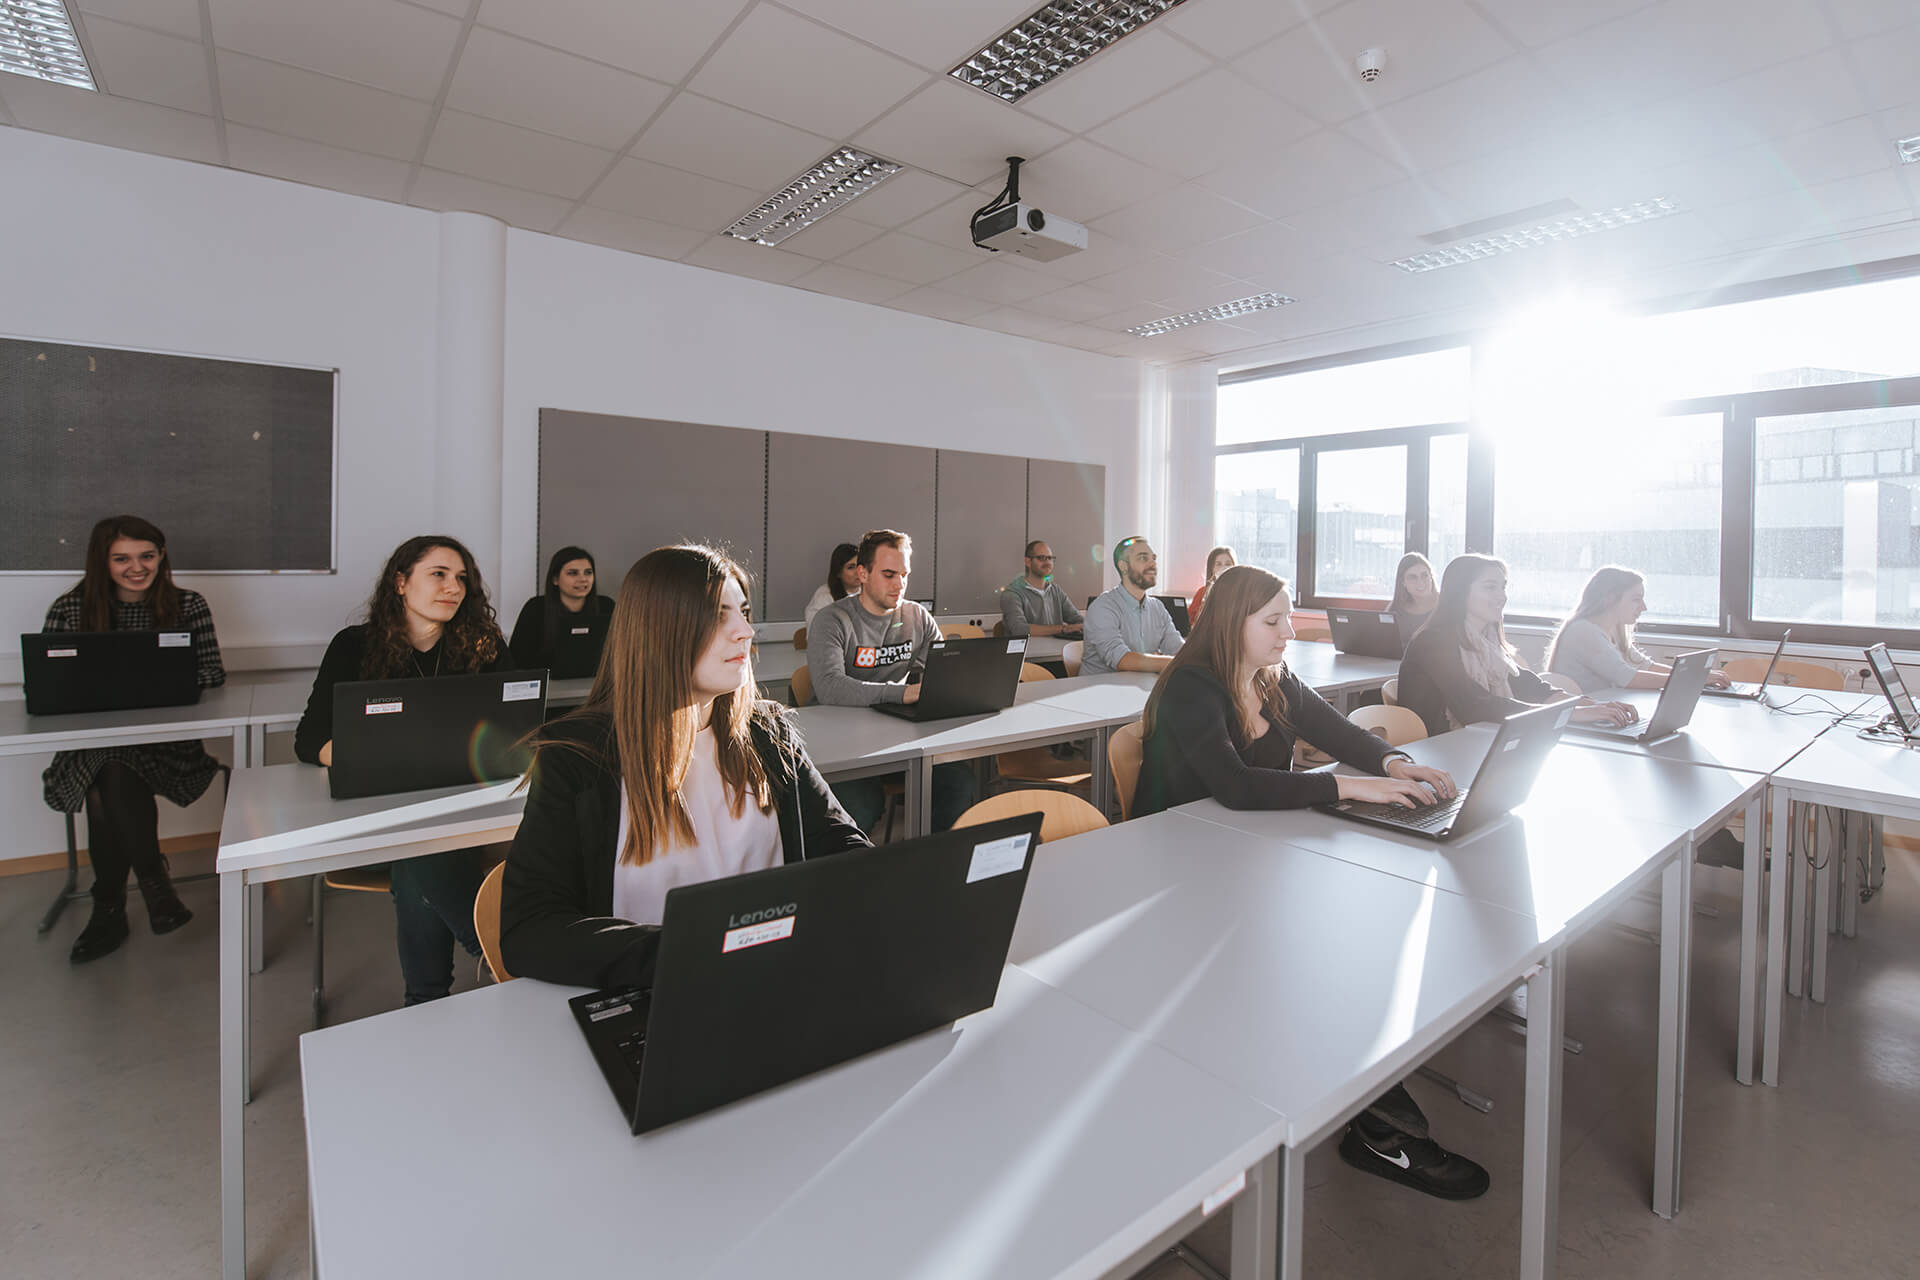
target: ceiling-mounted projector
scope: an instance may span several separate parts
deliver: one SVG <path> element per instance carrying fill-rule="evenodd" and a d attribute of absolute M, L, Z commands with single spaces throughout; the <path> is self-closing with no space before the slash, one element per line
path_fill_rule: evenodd
<path fill-rule="evenodd" d="M 972 239 L 977 246 L 993 251 L 1002 251 L 1039 261 L 1050 261 L 1087 248 L 1089 235 L 1084 225 L 1046 212 L 1034 205 L 1024 203 L 1019 199 L 1018 178 L 1022 158 L 1008 157 L 1009 172 L 1007 186 L 996 200 L 975 213 L 971 221 Z"/>

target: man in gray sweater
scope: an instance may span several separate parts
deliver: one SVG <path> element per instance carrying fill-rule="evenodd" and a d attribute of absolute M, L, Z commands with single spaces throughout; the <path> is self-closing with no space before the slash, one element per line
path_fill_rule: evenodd
<path fill-rule="evenodd" d="M 1079 637 L 1083 616 L 1063 589 L 1052 578 L 1055 559 L 1050 547 L 1043 539 L 1028 543 L 1025 552 L 1025 573 L 1001 590 L 999 602 L 1006 634 L 1015 637 Z"/>
<path fill-rule="evenodd" d="M 911 569 L 912 544 L 909 535 L 889 528 L 869 531 L 859 543 L 858 562 L 865 574 L 862 589 L 818 611 L 808 630 L 807 660 L 816 701 L 828 706 L 869 706 L 887 702 L 914 703 L 920 695 L 919 674 L 924 670 L 928 648 L 942 633 L 928 610 L 904 596 Z M 931 800 L 933 830 L 946 830 L 972 802 L 974 788 L 970 767 L 959 763 L 935 766 Z M 862 830 L 871 830 L 885 811 L 885 796 L 881 778 L 864 778 L 832 784 L 837 797 Z"/>

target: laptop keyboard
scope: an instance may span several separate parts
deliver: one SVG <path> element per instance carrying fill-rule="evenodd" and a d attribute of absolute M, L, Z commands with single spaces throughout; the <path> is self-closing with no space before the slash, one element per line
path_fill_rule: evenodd
<path fill-rule="evenodd" d="M 1453 799 L 1411 809 L 1392 804 L 1367 802 L 1346 802 L 1339 806 L 1343 812 L 1390 822 L 1397 825 L 1428 832 L 1440 831 L 1451 825 L 1464 803 L 1468 791 L 1463 789 Z"/>
<path fill-rule="evenodd" d="M 637 1076 L 640 1072 L 646 1041 L 644 1028 L 640 1033 L 620 1040 L 615 1047 L 621 1057 Z"/>

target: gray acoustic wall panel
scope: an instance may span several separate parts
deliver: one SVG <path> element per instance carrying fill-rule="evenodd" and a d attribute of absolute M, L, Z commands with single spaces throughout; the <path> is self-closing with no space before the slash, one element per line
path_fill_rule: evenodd
<path fill-rule="evenodd" d="M 998 612 L 998 591 L 1023 571 L 1022 551 L 1025 545 L 1027 460 L 1019 457 L 944 450 L 939 451 L 937 580 L 939 613 L 981 615 L 989 629 Z"/>
<path fill-rule="evenodd" d="M 915 540 L 915 553 L 908 593 L 912 599 L 935 597 L 936 559 L 934 543 L 935 450 L 925 448 L 774 432 L 769 438 L 768 471 L 772 483 L 767 506 L 768 547 L 766 577 L 770 593 L 762 615 L 769 620 L 800 620 L 813 590 L 824 582 L 829 556 L 837 542 L 857 542 L 869 528 L 890 527 L 906 532 Z"/>
<path fill-rule="evenodd" d="M 600 593 L 614 597 L 631 563 L 655 547 L 689 540 L 723 546 L 752 573 L 756 582 L 755 613 L 764 612 L 767 432 L 761 431 L 545 409 L 540 411 L 539 571 L 544 574 L 548 557 L 562 545 L 584 546 L 597 560 Z M 510 622 L 519 601 L 503 604 L 502 615 Z"/>
<path fill-rule="evenodd" d="M 1027 538 L 1047 540 L 1056 555 L 1055 578 L 1078 607 L 1084 609 L 1087 599 L 1119 581 L 1108 569 L 1105 521 L 1105 466 L 1033 458 L 1028 469 Z"/>

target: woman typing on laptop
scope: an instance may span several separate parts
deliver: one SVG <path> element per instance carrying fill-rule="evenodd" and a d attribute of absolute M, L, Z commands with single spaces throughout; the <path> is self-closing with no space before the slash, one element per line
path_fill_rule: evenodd
<path fill-rule="evenodd" d="M 301 761 L 332 766 L 334 686 L 346 682 L 416 678 L 513 669 L 510 656 L 471 553 L 456 539 L 438 535 L 414 537 L 399 545 L 384 566 L 366 606 L 367 621 L 338 631 L 328 646 L 295 734 L 295 754 Z M 407 858 L 391 865 L 391 891 L 396 911 L 396 939 L 408 1006 L 449 995 L 453 979 L 453 945 L 457 941 L 476 959 L 482 953 L 473 924 L 473 905 L 488 868 L 482 847 Z"/>
<path fill-rule="evenodd" d="M 1615 566 L 1604 566 L 1591 574 L 1578 605 L 1556 634 L 1548 650 L 1548 671 L 1568 677 L 1584 691 L 1614 688 L 1663 688 L 1671 671 L 1670 665 L 1654 661 L 1634 644 L 1633 626 L 1646 609 L 1645 579 L 1635 571 Z M 1709 685 L 1725 688 L 1730 682 L 1725 672 L 1715 669 L 1708 676 Z"/>
<path fill-rule="evenodd" d="M 627 572 L 610 622 L 605 654 L 587 704 L 544 730 L 533 765 L 527 807 L 504 872 L 501 917 L 501 957 L 513 974 L 597 988 L 650 985 L 665 897 L 669 889 L 868 845 L 869 841 L 840 806 L 776 704 L 757 699 L 751 666 L 746 574 L 721 552 L 697 545 L 651 551 Z"/>

